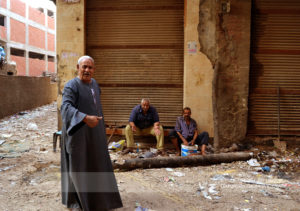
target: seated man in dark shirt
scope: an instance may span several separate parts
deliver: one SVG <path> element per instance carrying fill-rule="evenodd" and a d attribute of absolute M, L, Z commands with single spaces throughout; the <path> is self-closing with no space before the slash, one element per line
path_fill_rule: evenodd
<path fill-rule="evenodd" d="M 155 108 L 156 107 L 151 106 L 150 103 L 149 99 L 142 99 L 141 104 L 134 107 L 131 113 L 129 120 L 129 125 L 126 126 L 125 131 L 126 140 L 127 144 L 127 149 L 122 153 L 125 154 L 129 152 L 132 152 L 134 147 L 135 147 L 134 142 L 133 134 L 139 135 L 143 135 L 150 134 L 154 136 L 156 136 L 157 142 L 157 149 L 161 152 L 163 153 L 164 145 L 164 135 L 163 128 L 160 124 L 159 120 L 159 116 Z"/>
<path fill-rule="evenodd" d="M 183 115 L 177 118 L 176 125 L 174 130 L 170 131 L 170 136 L 173 143 L 176 148 L 177 152 L 178 153 L 175 155 L 180 155 L 181 149 L 180 151 L 181 144 L 188 145 L 193 145 L 197 144 L 201 149 L 201 155 L 205 155 L 206 144 L 207 146 L 208 144 L 209 136 L 207 132 L 203 132 L 199 134 L 198 135 L 197 124 L 195 120 L 191 118 L 191 110 L 188 106 L 183 109 Z"/>

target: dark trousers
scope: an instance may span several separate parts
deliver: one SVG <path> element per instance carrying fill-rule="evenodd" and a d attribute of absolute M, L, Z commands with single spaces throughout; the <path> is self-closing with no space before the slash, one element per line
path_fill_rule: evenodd
<path fill-rule="evenodd" d="M 198 133 L 197 139 L 196 137 L 195 144 L 196 144 L 200 147 L 205 144 L 206 145 L 208 145 L 209 137 L 209 136 L 208 132 L 203 132 L 199 134 Z M 175 130 L 171 130 L 169 134 L 170 138 L 177 138 L 178 142 L 178 145 L 181 149 L 181 144 L 183 143 L 182 141 Z M 190 143 L 192 141 L 193 137 L 192 135 L 191 137 L 187 137 L 186 140 Z"/>

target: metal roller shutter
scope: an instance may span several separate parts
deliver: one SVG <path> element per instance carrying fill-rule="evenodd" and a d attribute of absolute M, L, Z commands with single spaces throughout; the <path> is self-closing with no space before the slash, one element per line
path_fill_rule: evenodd
<path fill-rule="evenodd" d="M 300 0 L 255 0 L 253 3 L 251 63 L 250 78 L 249 107 L 248 134 L 263 135 L 275 135 L 279 134 L 288 135 L 300 135 Z"/>
<path fill-rule="evenodd" d="M 181 112 L 183 101 L 183 55 L 184 51 L 183 47 L 183 21 L 184 1 L 180 0 L 164 0 L 160 1 L 138 0 L 116 0 L 112 1 L 104 0 L 89 0 L 86 5 L 86 38 L 87 54 L 91 56 L 95 59 L 96 67 L 95 78 L 100 85 L 102 92 L 102 101 L 105 120 L 107 124 L 112 124 L 123 125 L 127 124 L 131 110 L 135 105 L 140 103 L 141 98 L 149 98 L 158 111 L 160 116 L 160 120 L 164 126 L 173 126 L 177 117 Z"/>

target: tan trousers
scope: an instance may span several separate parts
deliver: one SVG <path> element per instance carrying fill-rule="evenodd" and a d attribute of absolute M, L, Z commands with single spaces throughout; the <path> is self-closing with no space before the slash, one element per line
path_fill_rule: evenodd
<path fill-rule="evenodd" d="M 134 139 L 133 135 L 146 135 L 150 134 L 157 137 L 156 138 L 157 142 L 157 146 L 156 146 L 158 150 L 162 150 L 164 147 L 164 133 L 163 128 L 164 127 L 160 126 L 160 135 L 156 136 L 155 134 L 154 132 L 154 128 L 153 126 L 148 128 L 142 129 L 138 129 L 140 128 L 136 127 L 136 132 L 133 133 L 132 129 L 131 129 L 130 125 L 127 125 L 125 129 L 125 133 L 127 145 L 127 147 L 135 148 Z"/>

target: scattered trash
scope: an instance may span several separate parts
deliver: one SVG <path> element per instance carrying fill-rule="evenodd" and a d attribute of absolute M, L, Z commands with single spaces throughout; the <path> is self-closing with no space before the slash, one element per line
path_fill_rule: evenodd
<path fill-rule="evenodd" d="M 287 187 L 291 188 L 289 187 L 296 188 L 300 188 L 300 184 L 283 184 L 283 186 Z"/>
<path fill-rule="evenodd" d="M 228 179 L 228 180 L 232 180 L 233 179 L 230 175 L 226 174 L 222 175 L 219 174 L 215 175 L 210 179 L 216 181 Z"/>
<path fill-rule="evenodd" d="M 19 112 L 18 115 L 23 115 L 28 114 L 28 112 Z"/>
<path fill-rule="evenodd" d="M 200 196 L 201 192 L 200 190 L 197 190 L 196 193 L 197 196 Z"/>
<path fill-rule="evenodd" d="M 4 142 L 5 144 L 5 140 L 0 140 L 0 144 L 1 146 Z"/>
<path fill-rule="evenodd" d="M 150 158 L 155 156 L 155 154 L 149 151 L 147 151 L 147 152 L 139 156 L 139 158 Z"/>
<path fill-rule="evenodd" d="M 206 189 L 206 187 L 201 185 L 201 183 L 199 183 L 199 188 L 196 193 L 198 195 L 200 195 L 201 191 L 203 196 L 205 196 L 203 197 L 210 200 L 214 199 L 218 199 L 217 200 L 221 198 L 220 196 L 218 196 L 219 192 L 219 191 L 216 190 L 216 184 L 210 184 L 208 185 L 208 189 Z M 213 196 L 210 196 L 211 195 Z"/>
<path fill-rule="evenodd" d="M 150 152 L 151 152 L 155 154 L 156 154 L 158 150 L 155 148 L 150 148 Z"/>
<path fill-rule="evenodd" d="M 165 182 L 175 182 L 175 179 L 172 177 L 164 177 L 163 180 Z"/>
<path fill-rule="evenodd" d="M 0 172 L 8 170 L 16 166 L 17 165 L 11 165 L 13 166 L 9 166 L 2 168 L 0 168 Z"/>
<path fill-rule="evenodd" d="M 205 190 L 205 187 L 200 184 L 202 183 L 199 183 L 199 190 L 201 191 Z"/>
<path fill-rule="evenodd" d="M 258 159 L 251 159 L 246 162 L 251 166 L 255 167 L 259 167 L 260 165 L 257 160 Z"/>
<path fill-rule="evenodd" d="M 113 142 L 109 145 L 108 149 L 111 150 L 115 150 L 116 152 L 119 151 L 123 150 L 123 148 L 125 144 L 125 140 L 121 140 L 118 142 Z"/>
<path fill-rule="evenodd" d="M 208 192 L 213 195 L 217 195 L 219 192 L 215 190 L 216 186 L 215 184 L 209 184 L 209 187 Z"/>
<path fill-rule="evenodd" d="M 35 179 L 32 179 L 29 184 L 34 186 L 38 185 Z"/>
<path fill-rule="evenodd" d="M 166 171 L 172 172 L 175 171 L 171 168 L 166 168 Z"/>
<path fill-rule="evenodd" d="M 38 126 L 34 123 L 29 123 L 26 128 L 26 130 L 37 131 L 38 130 Z"/>
<path fill-rule="evenodd" d="M 144 208 L 140 206 L 139 206 L 134 210 L 137 211 L 151 211 L 147 208 Z"/>
<path fill-rule="evenodd" d="M 143 208 L 139 202 L 136 202 L 135 205 L 135 209 L 136 207 L 135 211 L 149 211 L 151 210 L 147 208 Z M 153 210 L 152 209 L 152 211 L 153 211 Z"/>
<path fill-rule="evenodd" d="M 269 166 L 265 166 L 261 168 L 264 172 L 270 172 L 270 167 Z"/>
<path fill-rule="evenodd" d="M 115 163 L 120 164 L 121 164 L 121 165 L 125 163 L 125 159 L 119 158 L 112 161 Z"/>
<path fill-rule="evenodd" d="M 35 153 L 43 154 L 47 154 L 48 153 L 47 149 L 46 151 L 38 151 Z"/>
<path fill-rule="evenodd" d="M 263 194 L 265 196 L 272 197 L 273 198 L 275 196 L 270 193 L 264 190 L 260 190 Z"/>
<path fill-rule="evenodd" d="M 179 172 L 173 172 L 172 174 L 175 176 L 180 177 L 185 176 L 185 173 Z"/>
<path fill-rule="evenodd" d="M 205 199 L 206 198 L 207 199 L 212 200 L 212 197 L 208 195 L 207 191 L 202 191 L 202 193 Z"/>
<path fill-rule="evenodd" d="M 248 184 L 253 184 L 267 186 L 279 188 L 285 188 L 285 187 L 281 185 L 269 184 L 264 183 L 255 181 L 253 180 L 241 180 L 241 182 Z"/>
<path fill-rule="evenodd" d="M 12 137 L 12 134 L 2 134 L 1 137 L 4 138 L 8 138 Z"/>

